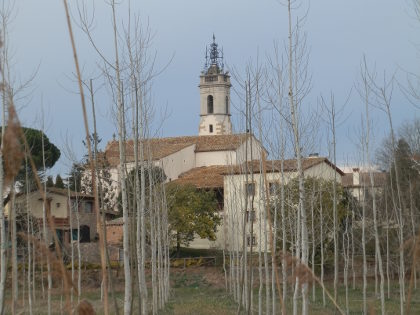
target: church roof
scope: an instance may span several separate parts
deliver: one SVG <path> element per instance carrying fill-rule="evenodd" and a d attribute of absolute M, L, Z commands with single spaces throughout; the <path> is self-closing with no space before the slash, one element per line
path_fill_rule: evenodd
<path fill-rule="evenodd" d="M 224 165 L 222 166 L 218 165 L 216 166 L 198 167 L 190 170 L 181 174 L 174 182 L 181 185 L 192 185 L 198 188 L 219 188 L 223 187 L 223 179 L 224 173 L 228 172 L 232 167 Z"/>
<path fill-rule="evenodd" d="M 302 158 L 302 164 L 303 170 L 306 170 L 321 163 L 325 162 L 334 169 L 342 176 L 345 174 L 340 169 L 332 163 L 325 157 L 310 157 L 308 158 Z M 281 160 L 267 160 L 265 166 L 266 172 L 270 173 L 277 172 L 281 172 Z M 297 171 L 297 159 L 288 159 L 284 161 L 283 166 L 284 172 L 293 172 Z M 259 160 L 248 161 L 248 172 L 260 173 L 263 171 L 262 166 Z M 234 174 L 241 174 L 245 172 L 245 163 L 241 164 L 234 167 L 234 168 L 229 170 L 225 175 Z"/>
<path fill-rule="evenodd" d="M 217 135 L 195 136 L 174 137 L 162 138 L 153 138 L 144 140 L 145 159 L 158 160 L 195 144 L 195 152 L 228 151 L 235 151 L 244 142 L 247 136 L 246 134 L 232 134 L 230 135 Z M 106 157 L 111 166 L 115 166 L 119 164 L 119 142 L 115 140 L 109 142 L 106 147 L 105 152 Z M 134 140 L 129 140 L 125 142 L 126 158 L 127 162 L 134 162 Z"/>
<path fill-rule="evenodd" d="M 219 188 L 223 187 L 224 175 L 231 175 L 244 174 L 245 170 L 245 163 L 238 165 L 220 165 L 194 168 L 181 174 L 178 179 L 172 181 L 180 185 L 191 184 L 198 188 Z M 316 158 L 312 157 L 303 159 L 303 169 L 306 170 L 321 163 L 325 162 L 337 171 L 341 175 L 345 174 L 325 157 L 318 157 Z M 265 162 L 266 164 L 266 173 L 277 173 L 281 171 L 281 160 L 270 160 Z M 296 159 L 290 159 L 288 160 L 284 160 L 284 172 L 295 172 L 297 169 L 297 163 Z M 260 173 L 262 171 L 260 167 L 261 165 L 259 160 L 248 161 L 248 172 Z"/>

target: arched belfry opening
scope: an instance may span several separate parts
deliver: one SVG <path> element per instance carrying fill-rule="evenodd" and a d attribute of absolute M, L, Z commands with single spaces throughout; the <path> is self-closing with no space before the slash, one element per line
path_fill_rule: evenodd
<path fill-rule="evenodd" d="M 214 109 L 213 104 L 213 97 L 212 95 L 208 95 L 207 98 L 207 113 L 209 114 L 213 114 Z"/>
<path fill-rule="evenodd" d="M 200 77 L 200 82 L 199 86 L 200 92 L 200 116 L 199 135 L 224 135 L 232 133 L 232 128 L 229 111 L 230 105 L 230 90 L 231 86 L 229 72 L 224 70 L 223 57 L 223 50 L 218 45 L 215 40 L 215 36 L 213 34 L 213 42 L 206 48 L 205 57 L 205 65 Z"/>

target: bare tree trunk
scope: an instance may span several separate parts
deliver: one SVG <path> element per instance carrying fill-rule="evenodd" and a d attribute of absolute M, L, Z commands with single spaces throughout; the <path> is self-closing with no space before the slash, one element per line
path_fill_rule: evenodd
<path fill-rule="evenodd" d="M 1 239 L 0 248 L 0 314 L 3 314 L 4 308 L 4 301 L 6 278 L 6 274 L 7 270 L 6 267 L 7 263 L 6 259 L 6 250 L 7 246 L 6 235 L 6 231 L 4 211 L 4 206 L 2 201 L 0 204 L 0 241 Z M 3 148 L 5 129 L 5 114 L 6 99 L 4 91 L 2 91 L 2 121 L 1 132 L 0 155 L 0 191 L 4 191 L 4 179 Z M 5 86 L 5 80 L 2 76 L 2 85 Z"/>
<path fill-rule="evenodd" d="M 47 264 L 47 278 L 48 284 L 47 295 L 48 315 L 52 314 L 51 313 L 51 299 L 52 281 L 51 268 L 49 255 L 48 254 L 46 258 Z M 45 245 L 48 246 L 49 242 L 49 239 L 47 225 L 47 206 L 44 201 L 43 206 L 43 237 Z M 46 169 L 45 164 L 45 159 L 44 136 L 44 126 L 42 126 L 41 138 L 42 144 L 42 151 L 43 167 L 44 171 Z M 46 182 L 44 182 L 44 194 L 46 195 L 47 192 L 46 187 Z M 55 233 L 55 231 L 52 232 Z"/>
<path fill-rule="evenodd" d="M 348 222 L 349 219 L 348 214 L 345 219 L 345 231 L 343 234 L 342 238 L 343 248 L 344 268 L 343 272 L 344 276 L 345 294 L 345 298 L 346 314 L 349 314 L 349 303 L 348 276 L 349 256 L 349 249 L 350 245 L 349 243 Z"/>
<path fill-rule="evenodd" d="M 371 165 L 370 150 L 370 131 L 371 131 L 369 114 L 370 90 L 369 82 L 368 80 L 372 81 L 372 78 L 367 69 L 366 59 L 364 59 L 364 68 L 362 74 L 364 92 L 363 96 L 364 96 L 366 115 L 366 133 L 364 143 L 366 150 L 366 160 L 369 171 L 370 183 L 370 187 L 372 198 L 373 223 L 375 243 L 375 292 L 376 290 L 376 271 L 376 261 L 377 259 L 381 282 L 380 285 L 381 311 L 382 315 L 386 314 L 385 306 L 384 283 L 384 275 L 383 271 L 382 258 L 380 248 L 380 244 L 378 228 L 377 215 L 376 194 L 373 173 Z"/>
<path fill-rule="evenodd" d="M 32 294 L 31 279 L 32 281 L 31 272 L 32 257 L 31 238 L 31 224 L 32 220 L 31 218 L 31 214 L 29 200 L 29 193 L 30 189 L 28 171 L 28 165 L 27 156 L 25 156 L 25 169 L 26 191 L 26 201 L 27 223 L 27 238 L 28 272 L 27 276 L 28 292 L 29 314 L 32 315 L 33 313 L 32 302 Z"/>
<path fill-rule="evenodd" d="M 385 190 L 385 199 L 384 197 L 385 202 L 385 206 L 386 224 L 386 266 L 387 286 L 387 298 L 390 299 L 390 274 L 389 267 L 390 259 L 389 240 L 389 230 L 390 226 L 388 208 L 388 202 L 386 192 L 386 188 Z"/>
<path fill-rule="evenodd" d="M 32 297 L 33 303 L 35 306 L 36 302 L 36 268 L 35 270 L 36 262 L 36 255 L 35 246 L 32 244 L 32 287 Z M 35 237 L 34 230 L 34 224 L 32 219 L 31 222 L 31 236 L 34 237 Z M 41 277 L 42 279 L 42 274 Z M 0 313 L 1 315 L 1 310 Z"/>
<path fill-rule="evenodd" d="M 295 92 L 294 79 L 293 74 L 295 70 L 293 68 L 294 63 L 293 54 L 295 47 L 298 43 L 296 41 L 293 45 L 292 33 L 293 35 L 292 26 L 291 5 L 291 1 L 288 0 L 288 18 L 289 28 L 288 33 L 289 43 L 288 47 L 289 59 L 289 90 L 288 92 L 292 127 L 293 131 L 294 147 L 294 152 L 296 157 L 299 186 L 299 197 L 298 222 L 296 249 L 297 255 L 301 264 L 304 266 L 308 266 L 308 244 L 307 223 L 305 203 L 304 178 L 302 164 L 302 156 L 300 144 L 301 142 L 299 130 L 298 109 L 298 105 L 295 96 Z M 297 307 L 298 291 L 301 287 L 302 295 L 302 314 L 307 315 L 309 310 L 308 287 L 308 281 L 303 279 L 302 284 L 300 278 L 296 276 L 296 281 L 293 301 L 293 314 L 297 315 Z"/>
<path fill-rule="evenodd" d="M 67 209 L 68 209 L 69 220 L 70 230 L 70 236 L 71 256 L 71 278 L 73 284 L 74 282 L 75 271 L 74 264 L 74 254 L 73 233 L 73 213 L 72 215 L 73 210 L 71 205 L 70 192 L 70 183 L 69 183 L 67 188 L 68 200 L 67 205 L 68 205 Z M 71 289 L 70 296 L 71 305 L 73 305 L 73 301 L 74 289 L 72 285 Z"/>
<path fill-rule="evenodd" d="M 152 278 L 152 315 L 157 314 L 157 305 L 156 270 L 156 209 L 153 203 L 153 192 L 154 194 L 152 171 L 151 161 L 149 161 L 149 169 L 148 173 L 149 183 L 149 202 L 150 224 L 150 228 L 151 250 L 151 256 Z"/>
<path fill-rule="evenodd" d="M 316 275 L 315 274 L 315 255 L 316 241 L 315 237 L 314 218 L 314 214 L 315 194 L 315 184 L 314 182 L 311 198 L 310 200 L 311 204 L 311 227 L 312 247 L 312 251 L 311 264 L 312 274 Z M 316 300 L 316 292 L 315 281 L 313 281 L 312 286 L 312 297 L 314 303 Z M 322 222 L 321 220 L 321 224 L 322 226 Z"/>
<path fill-rule="evenodd" d="M 324 225 L 323 207 L 322 198 L 322 193 L 321 188 L 319 192 L 320 213 L 320 241 L 321 261 L 321 266 L 320 264 L 321 272 L 320 279 L 322 286 L 322 288 L 323 306 L 326 306 L 325 290 L 324 281 L 324 245 L 323 241 L 324 233 L 323 229 Z"/>
<path fill-rule="evenodd" d="M 16 213 L 15 200 L 15 196 L 14 179 L 13 184 L 11 190 L 11 198 L 10 219 L 11 241 L 11 253 L 12 275 L 12 301 L 11 308 L 12 314 L 17 314 L 18 292 L 18 288 L 17 255 L 17 244 L 16 221 Z"/>
<path fill-rule="evenodd" d="M 363 193 L 362 208 L 362 244 L 363 266 L 363 290 L 362 288 L 363 296 L 363 314 L 367 314 L 367 297 L 366 293 L 367 287 L 367 271 L 366 250 L 366 205 L 365 196 Z M 360 198 L 359 196 L 359 200 L 361 200 Z"/>
<path fill-rule="evenodd" d="M 414 217 L 414 207 L 413 200 L 412 187 L 411 180 L 409 180 L 409 189 L 410 209 L 410 214 L 412 229 L 412 239 L 415 240 L 416 238 L 415 220 Z M 417 289 L 417 279 L 416 264 L 413 264 L 412 267 L 412 271 L 414 284 L 414 288 Z"/>

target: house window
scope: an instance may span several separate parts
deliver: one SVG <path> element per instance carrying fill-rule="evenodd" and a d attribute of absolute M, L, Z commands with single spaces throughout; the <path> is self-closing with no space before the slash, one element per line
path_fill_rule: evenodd
<path fill-rule="evenodd" d="M 73 200 L 71 203 L 71 208 L 73 212 L 79 211 L 78 210 L 78 204 L 77 202 Z"/>
<path fill-rule="evenodd" d="M 60 205 L 60 203 L 56 203 L 56 208 L 60 208 L 61 203 Z"/>
<path fill-rule="evenodd" d="M 250 210 L 252 211 L 247 210 L 249 211 L 246 211 L 246 220 L 249 224 L 250 222 L 254 223 L 256 219 L 256 215 L 255 210 Z"/>
<path fill-rule="evenodd" d="M 245 186 L 247 196 L 253 196 L 255 193 L 255 183 L 246 183 Z"/>
<path fill-rule="evenodd" d="M 78 240 L 78 229 L 72 229 L 72 240 L 74 241 Z"/>
<path fill-rule="evenodd" d="M 84 209 L 85 213 L 92 213 L 92 211 L 93 207 L 92 202 L 85 202 L 84 205 Z"/>
<path fill-rule="evenodd" d="M 226 96 L 225 99 L 225 110 L 226 114 L 229 114 L 228 108 L 229 100 L 228 101 L 228 96 Z"/>
<path fill-rule="evenodd" d="M 86 225 L 82 225 L 81 227 L 80 225 L 80 243 L 89 242 L 90 242 L 90 227 Z"/>
<path fill-rule="evenodd" d="M 213 133 L 213 126 L 211 123 L 209 126 L 209 133 Z"/>
<path fill-rule="evenodd" d="M 250 245 L 254 246 L 257 245 L 256 238 L 256 236 L 254 235 L 250 236 L 252 235 L 248 235 L 247 238 L 247 246 L 252 246 Z"/>
<path fill-rule="evenodd" d="M 213 112 L 213 96 L 211 95 L 210 94 L 207 98 L 207 112 L 208 114 L 212 114 Z"/>
<path fill-rule="evenodd" d="M 269 192 L 271 196 L 273 196 L 277 195 L 280 190 L 280 186 L 279 183 L 275 182 L 270 182 L 269 185 Z"/>

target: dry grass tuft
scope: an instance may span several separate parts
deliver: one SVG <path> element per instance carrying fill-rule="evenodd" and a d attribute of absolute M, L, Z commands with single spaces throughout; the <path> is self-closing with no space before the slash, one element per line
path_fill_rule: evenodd
<path fill-rule="evenodd" d="M 82 300 L 77 307 L 76 314 L 81 315 L 92 315 L 96 314 L 95 310 L 94 310 L 92 305 L 87 301 L 86 300 Z"/>
<path fill-rule="evenodd" d="M 20 130 L 20 126 L 16 112 L 12 103 L 8 108 L 8 121 L 4 136 L 3 151 L 4 162 L 5 170 L 5 184 L 7 185 L 11 183 L 18 173 L 20 169 L 24 155 L 21 144 L 19 140 Z"/>

